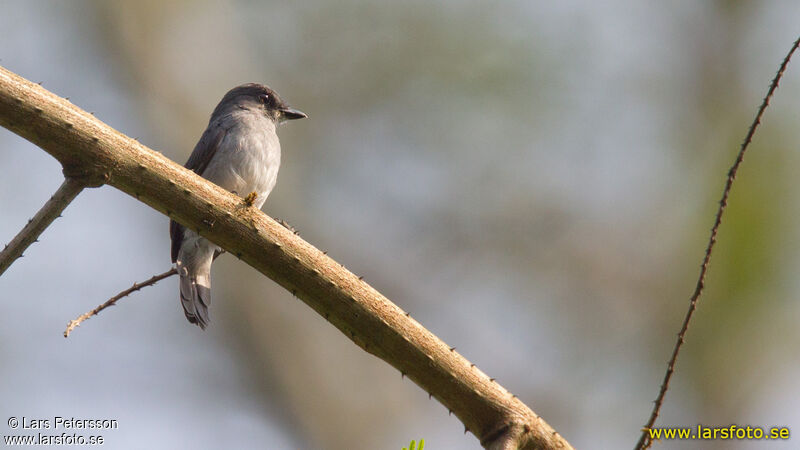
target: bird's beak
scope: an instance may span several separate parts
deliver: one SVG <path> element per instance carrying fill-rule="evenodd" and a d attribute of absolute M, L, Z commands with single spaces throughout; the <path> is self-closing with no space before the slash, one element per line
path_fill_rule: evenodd
<path fill-rule="evenodd" d="M 303 112 L 293 108 L 288 107 L 280 110 L 284 119 L 285 120 L 293 120 L 307 118 L 308 116 Z"/>

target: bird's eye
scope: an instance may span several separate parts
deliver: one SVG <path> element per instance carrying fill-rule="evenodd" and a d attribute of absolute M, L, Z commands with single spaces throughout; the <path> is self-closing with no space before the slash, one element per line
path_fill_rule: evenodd
<path fill-rule="evenodd" d="M 265 104 L 269 103 L 269 95 L 267 94 L 262 94 L 258 96 L 260 97 L 259 98 L 262 103 Z"/>

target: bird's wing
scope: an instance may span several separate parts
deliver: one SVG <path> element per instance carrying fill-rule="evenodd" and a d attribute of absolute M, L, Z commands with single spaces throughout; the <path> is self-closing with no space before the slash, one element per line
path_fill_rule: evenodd
<path fill-rule="evenodd" d="M 177 262 L 178 253 L 182 244 L 184 235 L 185 228 L 181 225 L 171 219 L 170 224 L 171 250 L 171 260 L 173 263 Z"/>
<path fill-rule="evenodd" d="M 210 124 L 199 140 L 185 166 L 187 168 L 202 176 L 205 170 L 216 153 L 220 144 L 228 131 L 220 122 Z M 185 228 L 181 225 L 174 221 L 170 221 L 171 253 L 171 259 L 173 263 L 177 260 L 178 253 L 182 244 Z"/>
<path fill-rule="evenodd" d="M 223 126 L 222 121 L 217 121 L 216 123 L 210 124 L 196 145 L 185 166 L 187 168 L 202 176 L 208 165 L 216 153 L 221 142 L 227 133 L 228 129 Z"/>

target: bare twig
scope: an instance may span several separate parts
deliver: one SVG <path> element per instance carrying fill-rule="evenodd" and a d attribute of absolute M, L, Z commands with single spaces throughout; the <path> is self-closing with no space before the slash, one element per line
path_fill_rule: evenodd
<path fill-rule="evenodd" d="M 114 129 L 76 106 L 36 84 L 0 67 L 0 124 L 36 144 L 57 159 L 68 173 L 81 173 L 90 183 L 110 185 L 149 205 L 236 256 L 293 293 L 360 347 L 390 364 L 452 411 L 486 448 L 509 447 L 527 450 L 540 449 L 571 449 L 567 441 L 521 400 L 484 373 L 371 286 L 310 244 L 255 208 L 242 208 L 242 198 L 223 189 Z"/>
<path fill-rule="evenodd" d="M 97 314 L 108 307 L 113 305 L 122 298 L 127 296 L 136 291 L 154 284 L 161 280 L 177 274 L 177 270 L 174 267 L 166 272 L 156 275 L 145 281 L 140 283 L 135 283 L 129 288 L 119 293 L 90 311 L 69 322 L 68 325 L 63 334 L 66 339 L 76 327 L 80 326 L 82 322 Z"/>
<path fill-rule="evenodd" d="M 652 443 L 649 432 L 658 416 L 673 373 L 678 355 L 684 341 L 692 317 L 697 307 L 697 302 L 703 291 L 707 271 L 713 248 L 716 242 L 718 230 L 721 224 L 723 214 L 727 204 L 729 195 L 738 170 L 743 160 L 744 155 L 751 141 L 765 111 L 782 77 L 793 54 L 800 44 L 800 37 L 794 43 L 782 62 L 752 123 L 741 146 L 735 161 L 729 171 L 705 253 L 695 289 L 690 299 L 689 307 L 679 333 L 657 398 L 654 403 L 654 408 L 648 421 L 643 427 L 641 436 L 636 445 L 635 449 L 645 449 L 650 447 Z"/>
<path fill-rule="evenodd" d="M 0 253 L 0 276 L 4 273 L 13 262 L 22 256 L 24 252 L 32 243 L 37 241 L 39 237 L 44 231 L 64 210 L 67 206 L 82 190 L 85 186 L 78 179 L 67 177 L 56 192 L 35 215 Z"/>

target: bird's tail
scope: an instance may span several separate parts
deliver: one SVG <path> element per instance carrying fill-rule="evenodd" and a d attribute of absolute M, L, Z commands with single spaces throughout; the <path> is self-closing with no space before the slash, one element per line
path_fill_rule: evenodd
<path fill-rule="evenodd" d="M 211 304 L 210 273 L 210 265 L 203 265 L 199 268 L 192 268 L 185 266 L 178 259 L 178 271 L 180 278 L 180 300 L 186 317 L 190 323 L 196 324 L 204 330 L 209 322 L 209 313 L 208 309 Z"/>

